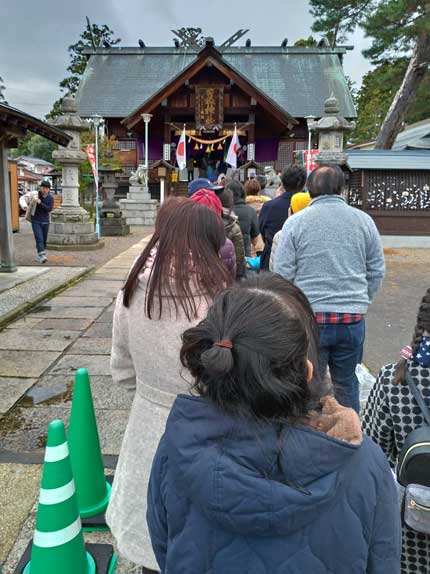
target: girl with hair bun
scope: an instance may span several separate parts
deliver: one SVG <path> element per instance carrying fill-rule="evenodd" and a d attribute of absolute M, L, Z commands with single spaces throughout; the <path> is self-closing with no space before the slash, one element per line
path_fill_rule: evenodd
<path fill-rule="evenodd" d="M 154 550 L 161 572 L 165 574 L 288 574 L 292 573 L 321 574 L 398 574 L 400 559 L 400 529 L 396 490 L 390 468 L 381 451 L 368 437 L 362 436 L 358 415 L 353 410 L 339 405 L 318 378 L 318 329 L 309 302 L 300 290 L 279 276 L 264 274 L 218 294 L 203 321 L 183 333 L 180 357 L 185 370 L 191 375 L 193 395 L 179 395 L 173 406 L 153 464 L 148 494 L 148 525 Z"/>
<path fill-rule="evenodd" d="M 401 351 L 401 357 L 397 363 L 385 365 L 381 370 L 376 382 L 369 395 L 363 418 L 363 430 L 381 447 L 393 469 L 397 466 L 398 456 L 401 452 L 407 436 L 414 430 L 426 424 L 421 411 L 405 379 L 408 370 L 427 407 L 430 408 L 430 287 L 426 292 L 418 308 L 417 319 L 411 343 Z M 430 573 L 430 536 L 413 530 L 403 524 L 401 570 L 402 574 L 421 573 Z"/>

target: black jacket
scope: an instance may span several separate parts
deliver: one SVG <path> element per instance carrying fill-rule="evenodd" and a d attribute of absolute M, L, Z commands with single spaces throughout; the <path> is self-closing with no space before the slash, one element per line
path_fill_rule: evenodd
<path fill-rule="evenodd" d="M 260 262 L 260 268 L 268 270 L 273 239 L 275 234 L 282 229 L 283 226 L 288 217 L 288 210 L 289 210 L 293 193 L 289 192 L 284 192 L 282 195 L 268 202 L 263 204 L 259 217 L 259 226 L 260 232 L 265 243 L 265 247 Z"/>
<path fill-rule="evenodd" d="M 49 193 L 44 197 L 40 191 L 38 197 L 41 200 L 41 204 L 37 204 L 35 212 L 31 219 L 32 222 L 45 223 L 49 223 L 50 219 L 49 218 L 49 214 L 52 210 L 54 206 L 54 201 L 53 196 Z"/>

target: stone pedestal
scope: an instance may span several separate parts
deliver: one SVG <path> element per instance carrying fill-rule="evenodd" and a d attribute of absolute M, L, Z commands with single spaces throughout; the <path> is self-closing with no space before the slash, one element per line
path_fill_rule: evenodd
<path fill-rule="evenodd" d="M 91 249 L 96 249 L 102 247 L 103 243 L 99 244 L 98 236 L 94 229 L 94 223 L 90 221 L 89 215 L 87 211 L 80 207 L 62 207 L 52 211 L 50 230 L 48 238 L 48 249 L 57 250 L 72 250 L 77 247 Z"/>
<path fill-rule="evenodd" d="M 151 199 L 148 188 L 143 186 L 135 185 L 130 187 L 127 195 L 127 199 L 120 200 L 120 209 L 128 225 L 139 225 L 154 226 L 157 214 L 157 208 L 158 204 L 157 200 Z"/>
<path fill-rule="evenodd" d="M 53 250 L 77 250 L 96 249 L 104 245 L 99 240 L 93 224 L 90 220 L 88 212 L 79 205 L 79 166 L 86 160 L 86 155 L 80 148 L 80 133 L 88 128 L 77 113 L 77 107 L 74 99 L 70 97 L 65 97 L 62 106 L 63 115 L 54 122 L 56 126 L 61 128 L 73 138 L 67 147 L 60 147 L 52 153 L 53 157 L 62 167 L 62 204 L 60 208 L 53 210 L 51 217 L 51 224 L 47 248 Z"/>
<path fill-rule="evenodd" d="M 130 234 L 130 228 L 122 214 L 118 203 L 115 198 L 115 194 L 117 190 L 118 186 L 115 174 L 121 170 L 121 168 L 103 167 L 98 169 L 102 176 L 103 180 L 102 190 L 103 198 L 102 206 L 100 212 L 100 223 L 102 231 L 102 236 L 124 236 Z M 105 156 L 110 157 L 112 154 L 108 152 Z"/>

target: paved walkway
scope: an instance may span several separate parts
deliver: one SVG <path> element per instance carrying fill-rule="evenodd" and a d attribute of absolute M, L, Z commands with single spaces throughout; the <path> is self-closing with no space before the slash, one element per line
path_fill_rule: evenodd
<path fill-rule="evenodd" d="M 106 263 L 87 278 L 36 308 L 0 332 L 0 417 L 0 479 L 0 505 L 2 517 L 0 521 L 0 564 L 6 560 L 4 572 L 10 574 L 32 534 L 39 486 L 42 457 L 48 422 L 60 417 L 67 425 L 69 414 L 74 372 L 78 367 L 86 367 L 90 374 L 102 449 L 105 454 L 118 455 L 131 404 L 130 396 L 119 389 L 112 386 L 109 367 L 113 310 L 114 300 L 135 258 L 140 254 L 147 239 L 143 239 Z M 109 541 L 109 534 L 93 534 L 90 541 Z M 115 458 L 107 457 L 113 467 Z"/>

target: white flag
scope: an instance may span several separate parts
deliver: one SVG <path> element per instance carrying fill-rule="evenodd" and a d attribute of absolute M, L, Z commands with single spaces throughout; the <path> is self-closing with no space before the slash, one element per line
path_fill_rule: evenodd
<path fill-rule="evenodd" d="M 177 149 L 176 158 L 179 169 L 182 170 L 186 167 L 186 137 L 185 126 L 184 128 L 180 138 Z"/>
<path fill-rule="evenodd" d="M 236 169 L 237 167 L 237 154 L 239 145 L 239 141 L 237 133 L 237 129 L 235 125 L 234 133 L 228 150 L 226 161 L 232 168 Z"/>

